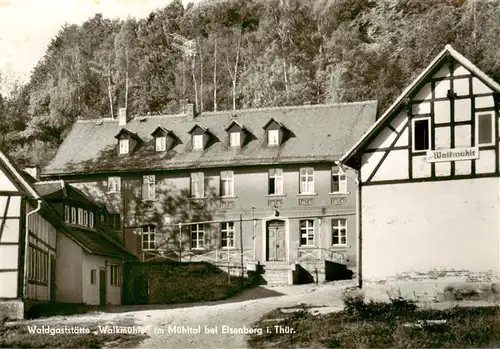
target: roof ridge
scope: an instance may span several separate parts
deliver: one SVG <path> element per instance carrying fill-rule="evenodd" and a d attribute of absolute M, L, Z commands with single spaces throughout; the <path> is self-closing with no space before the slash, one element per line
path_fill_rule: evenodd
<path fill-rule="evenodd" d="M 272 107 L 246 108 L 231 110 L 209 111 L 202 112 L 194 117 L 195 121 L 197 117 L 204 116 L 226 114 L 232 114 L 248 112 L 263 111 L 288 110 L 307 109 L 312 109 L 325 108 L 340 107 L 360 105 L 365 105 L 376 104 L 378 100 L 368 100 L 364 101 L 347 102 L 331 103 L 314 104 L 306 105 L 282 106 Z M 185 118 L 187 114 L 183 113 L 177 114 L 166 114 L 144 115 L 135 115 L 131 120 L 142 118 L 150 119 L 171 118 Z M 118 123 L 118 119 L 113 119 L 109 117 L 104 118 L 82 119 L 76 121 L 75 123 L 95 123 L 99 121 L 115 123 Z"/>

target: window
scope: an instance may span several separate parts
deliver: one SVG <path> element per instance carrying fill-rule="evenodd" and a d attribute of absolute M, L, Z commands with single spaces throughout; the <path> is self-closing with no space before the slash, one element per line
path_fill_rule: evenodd
<path fill-rule="evenodd" d="M 160 136 L 155 138 L 156 147 L 156 151 L 165 151 L 166 149 L 166 137 L 164 136 Z"/>
<path fill-rule="evenodd" d="M 78 208 L 77 223 L 79 225 L 83 225 L 83 210 L 82 208 Z"/>
<path fill-rule="evenodd" d="M 90 276 L 90 280 L 91 284 L 96 284 L 96 271 L 97 270 L 93 269 L 92 268 Z"/>
<path fill-rule="evenodd" d="M 204 247 L 204 228 L 203 224 L 195 224 L 191 225 L 191 248 L 194 249 L 203 249 Z"/>
<path fill-rule="evenodd" d="M 117 265 L 110 265 L 110 285 L 116 286 L 119 285 L 119 266 Z"/>
<path fill-rule="evenodd" d="M 230 146 L 233 147 L 239 147 L 241 143 L 240 136 L 241 135 L 240 132 L 231 132 L 230 135 Z"/>
<path fill-rule="evenodd" d="M 347 243 L 347 231 L 346 220 L 344 219 L 332 219 L 332 245 L 346 245 Z"/>
<path fill-rule="evenodd" d="M 223 197 L 233 197 L 234 195 L 234 172 L 232 171 L 221 171 L 221 185 L 220 183 L 221 195 Z"/>
<path fill-rule="evenodd" d="M 89 226 L 90 228 L 94 228 L 94 214 L 93 212 L 89 212 Z"/>
<path fill-rule="evenodd" d="M 88 225 L 88 211 L 84 210 L 86 211 L 83 211 L 83 225 L 87 227 Z"/>
<path fill-rule="evenodd" d="M 494 145 L 494 119 L 492 113 L 488 113 L 486 114 L 476 114 L 476 140 L 477 138 L 476 145 Z"/>
<path fill-rule="evenodd" d="M 428 117 L 424 119 L 420 118 L 413 120 L 413 151 L 424 151 L 430 149 L 430 122 Z"/>
<path fill-rule="evenodd" d="M 120 231 L 121 229 L 121 219 L 120 214 L 111 214 L 109 215 L 110 225 L 113 227 L 114 231 Z"/>
<path fill-rule="evenodd" d="M 70 221 L 70 210 L 69 206 L 66 206 L 65 204 L 64 209 L 64 221 L 67 223 L 71 222 Z"/>
<path fill-rule="evenodd" d="M 72 207 L 71 210 L 71 222 L 72 224 L 76 224 L 77 220 L 77 215 L 76 208 Z"/>
<path fill-rule="evenodd" d="M 269 130 L 268 133 L 268 145 L 272 146 L 277 145 L 279 145 L 279 130 Z"/>
<path fill-rule="evenodd" d="M 119 142 L 119 153 L 122 154 L 128 154 L 129 152 L 129 139 L 120 139 Z"/>
<path fill-rule="evenodd" d="M 121 190 L 121 178 L 119 177 L 108 177 L 107 188 L 107 192 L 110 193 L 119 193 Z"/>
<path fill-rule="evenodd" d="M 203 135 L 193 135 L 193 149 L 198 150 L 204 149 L 203 148 Z"/>
<path fill-rule="evenodd" d="M 221 247 L 224 248 L 231 248 L 235 247 L 234 238 L 234 222 L 225 222 L 221 223 Z"/>
<path fill-rule="evenodd" d="M 147 176 L 143 176 L 142 198 L 144 200 L 155 200 L 155 176 L 153 175 L 145 175 Z"/>
<path fill-rule="evenodd" d="M 153 225 L 146 225 L 142 227 L 142 249 L 145 250 L 154 250 L 155 248 L 155 228 L 157 228 Z"/>
<path fill-rule="evenodd" d="M 48 283 L 48 274 L 49 262 L 48 253 L 39 249 L 34 247 L 35 246 L 30 245 L 28 249 L 29 262 L 28 267 L 28 277 L 30 281 L 42 283 Z"/>
<path fill-rule="evenodd" d="M 282 169 L 270 169 L 269 172 L 269 184 L 268 191 L 269 195 L 272 195 L 283 194 L 283 173 Z"/>
<path fill-rule="evenodd" d="M 303 194 L 305 193 L 310 194 L 314 193 L 314 169 L 312 168 L 301 168 L 300 171 L 300 193 Z"/>
<path fill-rule="evenodd" d="M 303 246 L 314 246 L 314 220 L 301 220 L 300 223 L 300 232 L 301 236 L 300 245 Z"/>
<path fill-rule="evenodd" d="M 346 193 L 347 191 L 347 182 L 345 174 L 341 173 L 340 168 L 339 170 L 338 166 L 334 166 L 333 168 L 332 166 L 332 179 L 331 192 L 334 193 Z"/>
<path fill-rule="evenodd" d="M 191 173 L 191 197 L 196 198 L 203 198 L 204 196 L 204 176 L 203 172 L 194 172 L 196 173 Z"/>

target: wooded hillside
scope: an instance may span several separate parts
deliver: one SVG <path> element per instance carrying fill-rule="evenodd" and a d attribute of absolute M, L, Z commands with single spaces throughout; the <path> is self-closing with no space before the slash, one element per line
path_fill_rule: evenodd
<path fill-rule="evenodd" d="M 174 0 L 171 4 L 143 19 L 110 20 L 98 15 L 81 25 L 65 25 L 48 45 L 45 55 L 36 66 L 28 83 L 17 87 L 9 98 L 0 98 L 0 134 L 4 137 L 3 146 L 20 164 L 45 164 L 62 140 L 65 132 L 77 118 L 116 117 L 119 108 L 127 107 L 129 115 L 160 114 L 178 111 L 178 100 L 186 98 L 196 102 L 197 112 L 257 107 L 355 101 L 377 99 L 382 112 L 405 87 L 449 43 L 496 80 L 500 82 L 500 1 L 475 0 L 212 0 L 183 8 L 181 0 Z"/>

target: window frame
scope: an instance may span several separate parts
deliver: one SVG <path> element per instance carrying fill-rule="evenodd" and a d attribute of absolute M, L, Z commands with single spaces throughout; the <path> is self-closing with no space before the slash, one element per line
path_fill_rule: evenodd
<path fill-rule="evenodd" d="M 111 264 L 110 267 L 110 274 L 109 272 L 110 278 L 110 283 L 109 281 L 110 286 L 119 286 L 119 265 L 113 264 Z"/>
<path fill-rule="evenodd" d="M 77 224 L 77 209 L 75 207 L 71 207 L 71 211 L 70 222 L 72 224 Z"/>
<path fill-rule="evenodd" d="M 123 138 L 119 139 L 119 154 L 121 155 L 128 154 L 130 151 L 130 139 L 126 138 Z"/>
<path fill-rule="evenodd" d="M 223 197 L 233 197 L 235 196 L 234 191 L 234 171 L 230 170 L 226 171 L 221 171 L 220 174 L 220 196 Z"/>
<path fill-rule="evenodd" d="M 230 221 L 226 222 L 221 222 L 220 228 L 221 230 L 220 241 L 220 245 L 222 249 L 234 249 L 236 245 L 235 244 L 235 226 L 234 221 Z M 224 247 L 224 243 L 225 241 L 225 245 Z M 228 243 L 231 242 L 230 244 Z"/>
<path fill-rule="evenodd" d="M 489 111 L 485 112 L 476 112 L 475 115 L 475 146 L 479 147 L 495 145 L 495 116 L 493 111 Z M 486 116 L 486 115 L 490 117 L 491 135 L 491 142 L 487 143 L 479 143 L 479 118 L 482 116 Z"/>
<path fill-rule="evenodd" d="M 166 151 L 166 142 L 167 144 L 166 138 L 168 137 L 164 136 L 159 136 L 155 137 L 155 151 L 159 152 Z"/>
<path fill-rule="evenodd" d="M 155 250 L 156 248 L 156 226 L 153 224 L 147 224 L 141 226 L 141 246 L 143 251 L 148 251 Z M 146 243 L 147 248 L 144 248 Z M 144 238 L 147 237 L 147 239 Z"/>
<path fill-rule="evenodd" d="M 315 237 L 316 237 L 315 231 L 316 229 L 315 224 L 315 220 L 313 219 L 305 219 L 299 221 L 300 241 L 300 247 L 314 247 L 316 241 Z M 302 225 L 304 221 L 307 225 L 303 226 Z M 304 237 L 306 242 L 304 244 L 303 241 Z M 311 244 L 310 240 L 312 240 Z"/>
<path fill-rule="evenodd" d="M 299 169 L 299 194 L 315 194 L 314 172 L 314 167 L 303 167 Z M 303 188 L 302 183 L 305 183 L 306 188 Z M 312 174 L 308 174 L 309 170 L 312 170 Z M 304 178 L 307 180 L 303 181 L 303 179 Z M 305 173 L 302 172 L 304 171 Z"/>
<path fill-rule="evenodd" d="M 70 211 L 70 207 L 66 205 L 64 205 L 64 219 L 65 223 L 70 223 L 70 216 L 71 218 Z"/>
<path fill-rule="evenodd" d="M 269 130 L 267 131 L 268 141 L 268 146 L 279 146 L 280 141 L 279 140 L 279 135 L 280 130 L 276 129 L 275 130 L 273 129 L 274 130 Z M 276 140 L 275 142 L 273 141 Z M 275 134 L 275 138 L 274 136 Z"/>
<path fill-rule="evenodd" d="M 120 193 L 121 191 L 121 177 L 117 176 L 109 176 L 107 180 L 107 193 Z"/>
<path fill-rule="evenodd" d="M 156 199 L 156 179 L 155 175 L 143 175 L 142 180 L 142 200 L 145 201 L 155 201 Z M 144 194 L 147 193 L 147 195 Z"/>
<path fill-rule="evenodd" d="M 94 228 L 95 224 L 94 214 L 93 212 L 89 212 L 89 225 L 87 225 L 91 228 Z"/>
<path fill-rule="evenodd" d="M 88 227 L 88 212 L 87 210 L 83 210 L 83 226 Z"/>
<path fill-rule="evenodd" d="M 204 148 L 203 140 L 204 136 L 201 134 L 199 135 L 193 135 L 192 138 L 192 146 L 193 150 L 203 150 Z"/>
<path fill-rule="evenodd" d="M 241 147 L 241 132 L 239 131 L 234 131 L 229 133 L 229 139 L 230 147 Z"/>
<path fill-rule="evenodd" d="M 269 169 L 268 174 L 268 195 L 283 195 L 284 191 L 284 186 L 283 169 L 279 168 L 274 168 L 276 169 Z M 274 184 L 274 192 L 271 192 L 271 184 L 272 180 Z M 277 184 L 280 183 L 280 186 Z M 279 189 L 281 190 L 276 190 Z"/>
<path fill-rule="evenodd" d="M 433 146 L 431 136 L 431 118 L 429 117 L 416 117 L 412 118 L 412 136 L 411 134 L 412 142 L 412 151 L 413 153 L 418 152 L 426 152 L 433 149 L 432 148 Z M 416 137 L 415 136 L 415 123 L 421 121 L 427 121 L 427 130 L 428 144 L 428 148 L 426 149 L 417 150 L 415 147 L 416 143 L 415 142 Z"/>
<path fill-rule="evenodd" d="M 347 193 L 347 178 L 346 174 L 341 172 L 339 167 L 335 165 L 331 167 L 331 193 Z M 338 190 L 335 190 L 334 184 L 335 182 L 334 180 L 335 176 L 338 180 Z"/>
<path fill-rule="evenodd" d="M 204 172 L 192 172 L 190 176 L 191 177 L 190 182 L 190 184 L 191 198 L 198 199 L 202 199 L 205 197 L 204 178 Z"/>
<path fill-rule="evenodd" d="M 205 228 L 204 224 L 201 224 L 197 223 L 195 224 L 191 224 L 190 231 L 190 237 L 191 249 L 194 250 L 204 250 L 205 248 Z M 194 234 L 195 238 L 193 240 L 193 236 Z M 193 242 L 197 242 L 194 245 Z M 201 242 L 201 247 L 200 244 L 200 240 Z"/>
<path fill-rule="evenodd" d="M 97 270 L 95 269 L 91 269 L 90 278 L 90 283 L 91 285 L 95 285 L 97 282 Z"/>
<path fill-rule="evenodd" d="M 331 230 L 332 246 L 339 247 L 347 247 L 348 245 L 347 236 L 348 238 L 347 231 L 347 219 L 343 218 L 333 218 L 331 221 Z M 338 243 L 334 242 L 335 238 L 334 231 L 335 228 L 338 229 Z M 342 243 L 342 236 L 345 240 L 345 243 Z M 343 230 L 343 235 L 342 233 Z"/>

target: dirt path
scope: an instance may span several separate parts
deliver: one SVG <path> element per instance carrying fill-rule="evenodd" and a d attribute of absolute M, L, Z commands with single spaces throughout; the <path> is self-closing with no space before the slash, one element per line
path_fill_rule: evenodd
<path fill-rule="evenodd" d="M 79 326 L 92 325 L 134 324 L 144 327 L 149 338 L 142 342 L 138 348 L 152 348 L 156 349 L 165 348 L 173 349 L 204 348 L 246 348 L 246 334 L 223 333 L 224 329 L 230 328 L 239 331 L 250 328 L 251 324 L 268 312 L 279 307 L 288 307 L 298 305 L 302 303 L 319 306 L 329 306 L 333 310 L 342 308 L 341 294 L 346 284 L 328 284 L 319 286 L 300 286 L 272 288 L 271 291 L 259 289 L 244 293 L 239 297 L 228 302 L 209 303 L 195 306 L 165 306 L 161 309 L 151 309 L 152 306 L 146 306 L 146 310 L 140 310 L 130 311 L 138 306 L 116 309 L 128 311 L 119 313 L 96 313 L 65 317 L 57 317 L 35 321 L 44 324 L 79 324 Z M 188 331 L 199 328 L 201 333 L 174 333 Z M 276 292 L 284 294 L 280 296 L 269 297 L 270 293 L 277 294 Z M 210 329 L 214 333 L 205 333 L 205 328 Z M 264 296 L 268 298 L 251 299 Z"/>

